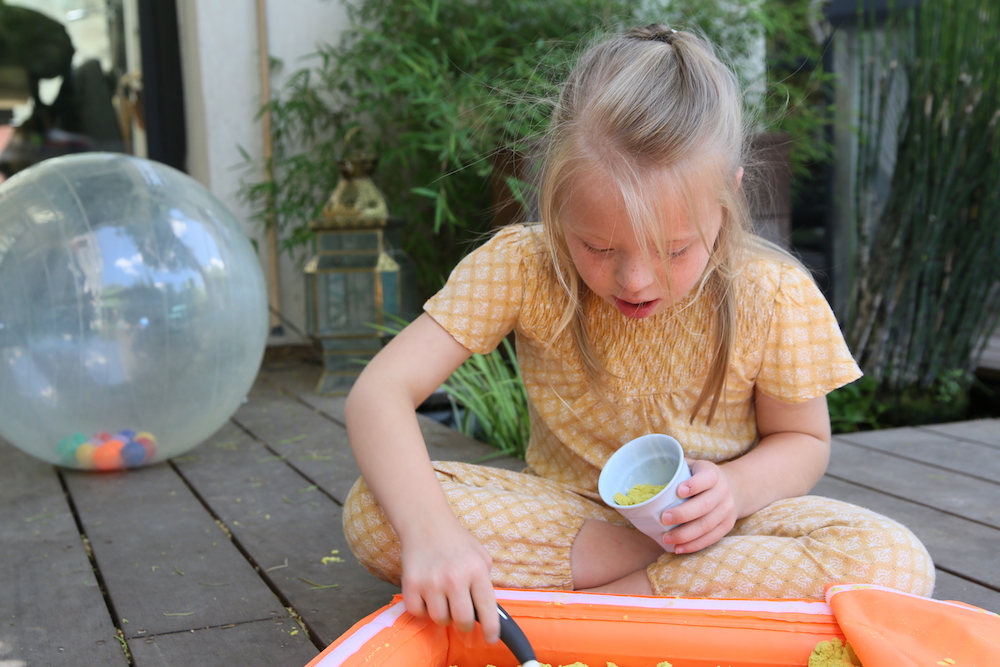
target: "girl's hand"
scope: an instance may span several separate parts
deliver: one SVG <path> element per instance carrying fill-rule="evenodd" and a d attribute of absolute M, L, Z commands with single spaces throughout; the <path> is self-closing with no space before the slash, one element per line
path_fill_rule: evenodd
<path fill-rule="evenodd" d="M 675 553 L 690 553 L 714 544 L 731 530 L 737 521 L 781 499 L 807 494 L 824 473 L 829 457 L 831 435 L 825 395 L 795 404 L 780 401 L 758 390 L 755 395 L 759 441 L 749 452 L 721 465 L 702 460 L 688 460 L 693 476 L 679 487 L 677 496 L 688 499 L 684 503 L 663 513 L 664 525 L 680 524 L 664 536 L 665 544 L 675 544 Z"/>
<path fill-rule="evenodd" d="M 690 553 L 712 545 L 732 530 L 738 517 L 738 507 L 732 483 L 723 467 L 709 461 L 687 459 L 692 473 L 691 478 L 680 485 L 677 496 L 688 499 L 683 503 L 664 512 L 661 519 L 665 525 L 681 524 L 664 535 L 664 544 L 674 544 L 676 553 Z"/>
<path fill-rule="evenodd" d="M 486 642 L 493 643 L 498 640 L 500 630 L 496 599 L 490 576 L 492 558 L 485 548 L 458 521 L 450 522 L 437 522 L 432 526 L 425 526 L 415 541 L 403 543 L 402 566 L 402 596 L 407 611 L 418 617 L 428 617 L 439 626 L 446 626 L 452 623 L 462 632 L 473 630 L 477 613 Z"/>

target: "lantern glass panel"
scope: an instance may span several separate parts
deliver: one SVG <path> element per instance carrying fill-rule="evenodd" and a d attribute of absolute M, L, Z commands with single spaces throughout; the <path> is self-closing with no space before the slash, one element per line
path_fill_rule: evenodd
<path fill-rule="evenodd" d="M 318 235 L 318 245 L 320 254 L 346 252 L 379 252 L 381 248 L 381 230 L 374 230 L 370 232 L 356 232 L 323 233 Z"/>
<path fill-rule="evenodd" d="M 308 328 L 311 335 L 318 337 L 323 347 L 324 372 L 317 387 L 319 393 L 346 394 L 364 365 L 364 360 L 372 358 L 382 346 L 386 335 L 376 327 L 385 323 L 385 315 L 412 317 L 407 305 L 414 300 L 415 270 L 412 261 L 398 247 L 386 242 L 383 229 L 322 229 L 317 232 L 317 254 L 305 266 Z"/>
<path fill-rule="evenodd" d="M 316 296 L 317 302 L 319 335 L 372 335 L 373 331 L 370 324 L 380 320 L 381 304 L 376 303 L 376 273 L 368 271 L 321 273 L 316 276 L 318 289 Z"/>
<path fill-rule="evenodd" d="M 400 276 L 398 270 L 381 272 L 379 274 L 382 283 L 383 303 L 383 309 L 386 314 L 397 317 L 403 317 L 400 289 Z"/>

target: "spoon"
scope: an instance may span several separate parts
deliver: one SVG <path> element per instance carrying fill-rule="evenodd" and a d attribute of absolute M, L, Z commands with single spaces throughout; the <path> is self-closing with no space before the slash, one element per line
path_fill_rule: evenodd
<path fill-rule="evenodd" d="M 497 607 L 500 619 L 500 639 L 509 649 L 522 667 L 540 667 L 531 644 L 519 626 L 498 603 Z"/>

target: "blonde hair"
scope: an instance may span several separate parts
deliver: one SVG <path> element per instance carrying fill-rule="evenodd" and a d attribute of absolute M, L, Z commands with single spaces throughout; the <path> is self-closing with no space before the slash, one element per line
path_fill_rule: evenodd
<path fill-rule="evenodd" d="M 540 178 L 539 206 L 554 267 L 569 298 L 556 331 L 571 330 L 592 384 L 602 395 L 610 372 L 599 361 L 587 336 L 583 298 L 587 290 L 575 268 L 559 221 L 562 208 L 583 174 L 599 169 L 620 191 L 637 240 L 651 239 L 663 258 L 662 212 L 651 174 L 665 172 L 689 211 L 694 211 L 690 167 L 697 164 L 701 178 L 708 173 L 724 219 L 710 254 L 709 264 L 695 289 L 699 298 L 712 298 L 716 307 L 712 363 L 701 392 L 692 409 L 691 422 L 707 403 L 706 422 L 711 423 L 722 395 L 735 337 L 736 310 L 731 287 L 735 277 L 754 251 L 774 252 L 754 236 L 743 188 L 737 187 L 741 167 L 746 163 L 747 132 L 744 123 L 741 94 L 735 75 L 725 66 L 707 41 L 692 33 L 654 24 L 600 41 L 584 51 L 561 91 L 547 135 Z"/>

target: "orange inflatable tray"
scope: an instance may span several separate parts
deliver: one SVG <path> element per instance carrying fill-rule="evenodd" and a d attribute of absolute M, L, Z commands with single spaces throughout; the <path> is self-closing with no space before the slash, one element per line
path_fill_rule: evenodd
<path fill-rule="evenodd" d="M 499 589 L 496 598 L 528 636 L 541 663 L 564 665 L 579 661 L 593 667 L 604 667 L 609 660 L 619 667 L 652 667 L 667 660 L 675 667 L 806 667 L 816 643 L 833 639 L 849 640 L 866 667 L 1000 666 L 1000 616 L 969 605 L 932 600 L 872 586 L 836 586 L 829 588 L 827 601 L 663 598 Z M 311 667 L 486 667 L 514 667 L 518 664 L 504 644 L 487 645 L 478 629 L 465 634 L 407 614 L 399 595 L 389 604 L 359 622 L 306 666 Z"/>

